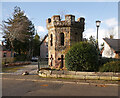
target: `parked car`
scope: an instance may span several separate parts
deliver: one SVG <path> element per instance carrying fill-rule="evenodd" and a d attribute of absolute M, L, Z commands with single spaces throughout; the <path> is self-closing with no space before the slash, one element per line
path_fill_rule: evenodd
<path fill-rule="evenodd" d="M 32 63 L 33 61 L 36 62 L 38 61 L 38 57 L 32 57 L 31 59 Z"/>

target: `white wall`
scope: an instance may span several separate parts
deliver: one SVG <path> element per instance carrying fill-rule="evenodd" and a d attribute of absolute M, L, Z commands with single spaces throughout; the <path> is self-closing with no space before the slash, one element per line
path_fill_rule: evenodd
<path fill-rule="evenodd" d="M 120 31 L 118 34 L 118 39 L 120 39 Z"/>
<path fill-rule="evenodd" d="M 116 55 L 114 52 L 104 40 L 105 45 L 104 43 L 104 49 L 102 55 L 102 57 L 112 58 L 110 57 L 115 58 L 115 54 Z"/>
<path fill-rule="evenodd" d="M 40 50 L 40 54 L 41 58 L 48 58 L 46 56 L 48 53 L 48 48 L 46 44 L 47 41 L 48 43 L 48 36 L 42 44 L 41 43 Z"/>

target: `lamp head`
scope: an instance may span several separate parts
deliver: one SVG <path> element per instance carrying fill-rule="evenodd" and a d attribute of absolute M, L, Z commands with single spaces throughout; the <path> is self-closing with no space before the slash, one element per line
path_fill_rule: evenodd
<path fill-rule="evenodd" d="M 102 21 L 97 20 L 96 23 L 96 27 L 99 27 L 101 22 Z"/>

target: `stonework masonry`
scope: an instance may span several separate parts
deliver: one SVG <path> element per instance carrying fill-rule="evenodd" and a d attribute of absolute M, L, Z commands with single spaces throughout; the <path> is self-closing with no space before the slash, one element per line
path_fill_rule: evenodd
<path fill-rule="evenodd" d="M 60 66 L 61 68 L 65 66 L 65 50 L 73 44 L 77 42 L 79 42 L 83 40 L 83 34 L 85 22 L 85 19 L 82 17 L 78 18 L 76 22 L 75 20 L 75 16 L 73 15 L 65 15 L 65 19 L 66 20 L 62 21 L 61 22 L 60 15 L 55 15 L 50 18 L 49 18 L 46 20 L 48 32 L 48 59 L 49 57 L 48 64 L 51 66 Z"/>

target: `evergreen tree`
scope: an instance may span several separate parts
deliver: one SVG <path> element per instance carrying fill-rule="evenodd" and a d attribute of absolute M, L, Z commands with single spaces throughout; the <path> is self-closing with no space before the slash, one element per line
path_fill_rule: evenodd
<path fill-rule="evenodd" d="M 40 56 L 40 38 L 38 34 L 37 35 L 37 31 L 35 37 L 34 35 L 33 44 L 34 44 L 33 47 L 33 56 L 35 57 L 36 56 Z"/>
<path fill-rule="evenodd" d="M 33 46 L 32 45 L 33 37 L 35 29 L 33 24 L 32 23 L 25 14 L 24 11 L 21 10 L 19 6 L 18 8 L 17 5 L 14 9 L 13 17 L 11 19 L 11 17 L 6 20 L 8 21 L 3 21 L 4 24 L 3 25 L 4 29 L 3 27 L 3 31 L 5 35 L 5 37 L 4 35 L 6 42 L 7 40 L 7 44 L 9 41 L 9 46 L 11 46 L 11 50 L 12 49 L 18 53 L 19 53 L 20 56 L 21 52 L 23 54 L 27 54 L 28 57 L 31 57 L 31 54 L 30 56 L 32 49 Z"/>

